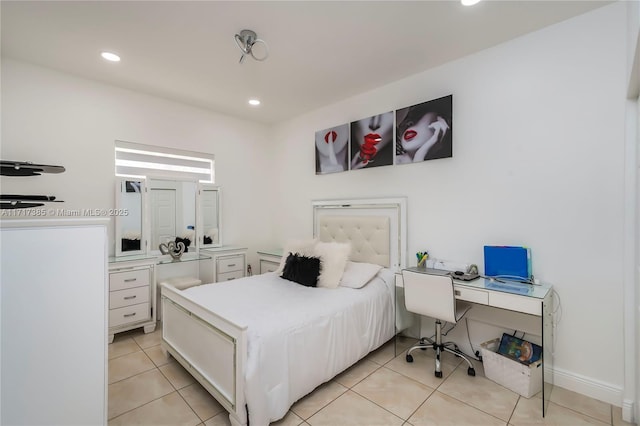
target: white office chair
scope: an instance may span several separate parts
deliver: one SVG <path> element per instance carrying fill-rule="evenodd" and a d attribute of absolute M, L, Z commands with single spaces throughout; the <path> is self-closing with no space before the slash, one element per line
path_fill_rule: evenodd
<path fill-rule="evenodd" d="M 419 342 L 408 349 L 406 356 L 406 362 L 413 362 L 412 352 L 417 349 L 425 350 L 431 348 L 436 351 L 435 366 L 435 376 L 441 378 L 442 374 L 441 365 L 441 352 L 446 351 L 464 359 L 469 366 L 467 373 L 471 376 L 475 376 L 475 370 L 472 363 L 465 354 L 461 352 L 453 342 L 442 342 L 441 321 L 456 324 L 472 306 L 467 302 L 457 301 L 455 297 L 453 281 L 450 275 L 436 275 L 404 270 L 402 272 L 404 284 L 405 304 L 408 311 L 422 315 L 428 316 L 436 319 L 435 328 L 435 341 L 426 337 L 421 338 Z"/>

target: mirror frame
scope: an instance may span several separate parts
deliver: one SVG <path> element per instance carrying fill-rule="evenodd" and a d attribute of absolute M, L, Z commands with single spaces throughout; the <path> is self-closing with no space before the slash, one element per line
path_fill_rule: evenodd
<path fill-rule="evenodd" d="M 222 220 L 221 211 L 222 213 L 221 196 L 222 192 L 220 187 L 217 185 L 205 183 L 198 183 L 196 198 L 196 220 L 198 247 L 201 249 L 213 248 L 222 246 Z M 204 220 L 202 206 L 203 191 L 217 191 L 217 214 L 218 238 L 217 242 L 204 245 Z"/>
<path fill-rule="evenodd" d="M 161 254 L 158 246 L 152 246 L 151 242 L 152 236 L 152 231 L 151 208 L 152 198 L 150 193 L 153 185 L 152 181 L 174 182 L 178 184 L 187 183 L 193 184 L 195 203 L 194 207 L 195 215 L 194 219 L 196 228 L 194 234 L 194 240 L 189 247 L 189 253 L 193 252 L 196 253 L 200 250 L 200 244 L 198 240 L 199 234 L 198 230 L 199 226 L 198 222 L 199 210 L 199 182 L 188 179 L 177 179 L 172 177 L 168 177 L 160 175 L 149 175 L 146 177 L 148 181 L 147 186 L 146 208 L 147 214 L 146 218 L 148 225 L 148 247 L 147 254 L 151 256 L 160 256 Z"/>
<path fill-rule="evenodd" d="M 147 180 L 144 176 L 130 177 L 116 176 L 115 195 L 115 201 L 116 211 L 126 208 L 122 204 L 121 195 L 123 187 L 127 181 L 139 181 L 141 184 L 140 190 L 141 198 L 141 221 L 140 250 L 122 251 L 122 235 L 123 237 L 122 223 L 125 216 L 119 215 L 115 215 L 115 256 L 118 257 L 130 256 L 146 254 L 148 250 L 147 197 Z"/>

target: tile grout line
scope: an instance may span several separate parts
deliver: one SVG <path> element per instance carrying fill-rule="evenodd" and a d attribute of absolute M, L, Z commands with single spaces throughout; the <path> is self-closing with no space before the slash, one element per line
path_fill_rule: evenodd
<path fill-rule="evenodd" d="M 549 404 L 553 404 L 558 407 L 568 410 L 572 412 L 597 421 L 604 424 L 608 424 L 606 422 L 591 415 L 581 412 L 575 410 L 571 408 L 550 400 L 549 399 Z M 611 415 L 610 417 L 610 421 L 611 421 L 610 425 L 613 425 L 613 420 Z M 610 408 L 612 411 L 612 406 L 610 403 Z"/>
<path fill-rule="evenodd" d="M 199 424 L 204 424 L 205 420 L 202 420 L 198 414 L 196 413 L 194 409 L 179 391 L 177 388 L 158 366 L 151 360 L 155 367 L 162 376 L 167 380 L 179 397 L 180 397 L 193 413 L 199 421 L 198 425 Z M 187 385 L 180 389 L 183 389 L 191 385 Z M 160 345 L 155 345 L 151 347 L 159 346 Z M 182 369 L 182 367 L 178 362 L 178 364 Z M 196 379 L 194 383 L 198 383 Z M 162 365 L 168 365 L 169 363 Z"/>
<path fill-rule="evenodd" d="M 516 409 L 522 397 L 521 395 L 518 395 L 518 399 L 517 399 L 515 404 L 507 421 L 507 425 L 511 424 L 511 419 L 512 419 Z"/>
<path fill-rule="evenodd" d="M 453 373 L 453 372 L 446 377 L 440 382 L 436 388 L 433 388 L 412 378 L 385 366 L 391 361 L 401 355 L 397 355 L 379 368 L 384 368 L 394 373 L 398 374 L 415 382 L 421 385 L 432 389 L 428 396 L 420 403 L 416 409 L 412 411 L 410 415 L 405 419 L 394 413 L 382 406 L 371 400 L 364 395 L 361 394 L 354 389 L 353 389 L 357 384 L 349 388 L 348 389 L 370 402 L 382 409 L 399 418 L 403 421 L 403 424 L 409 422 L 409 420 L 417 411 L 437 390 Z M 458 367 L 457 365 L 453 371 L 455 371 Z M 469 405 L 461 401 L 460 402 L 464 404 Z M 378 367 L 375 371 L 379 371 Z M 359 383 L 366 379 L 362 379 Z M 366 377 L 369 377 L 372 373 Z"/>
<path fill-rule="evenodd" d="M 139 351 L 138 351 L 123 355 L 119 357 L 113 358 L 107 361 L 107 366 L 109 365 L 108 364 L 111 360 L 120 358 L 134 354 L 138 352 L 143 352 L 144 354 L 151 363 L 153 367 L 150 368 L 146 370 L 144 370 L 132 375 L 113 382 L 112 383 L 108 383 L 108 385 L 110 385 L 121 382 L 128 379 L 150 371 L 157 367 L 155 363 L 150 358 L 147 353 L 143 350 Z"/>

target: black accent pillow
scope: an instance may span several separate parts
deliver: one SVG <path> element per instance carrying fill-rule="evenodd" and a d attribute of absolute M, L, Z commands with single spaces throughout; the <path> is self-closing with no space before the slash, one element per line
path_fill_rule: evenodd
<path fill-rule="evenodd" d="M 287 257 L 281 277 L 305 286 L 312 287 L 316 287 L 320 270 L 320 259 L 315 257 L 311 257 L 290 253 Z"/>

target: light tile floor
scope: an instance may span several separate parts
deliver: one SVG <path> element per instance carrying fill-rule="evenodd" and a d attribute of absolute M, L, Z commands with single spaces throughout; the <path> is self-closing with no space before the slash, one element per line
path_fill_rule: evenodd
<path fill-rule="evenodd" d="M 443 358 L 443 379 L 433 377 L 433 351 L 414 351 L 414 363 L 406 363 L 403 351 L 396 356 L 392 341 L 366 357 L 355 365 L 295 403 L 285 417 L 272 425 L 290 426 L 397 425 L 416 426 L 439 425 L 512 425 L 570 425 L 630 425 L 621 419 L 621 409 L 558 387 L 553 388 L 547 417 L 541 418 L 541 400 L 539 396 L 527 399 L 485 378 L 481 362 L 476 362 L 476 377 L 468 377 L 466 364 L 446 353 Z M 230 425 L 227 413 L 178 363 L 160 348 L 161 333 L 159 327 L 154 333 L 144 334 L 141 329 L 116 335 L 114 343 L 109 346 L 109 358 L 108 425 L 155 425 L 214 426 Z M 412 342 L 404 341 L 406 348 Z"/>

